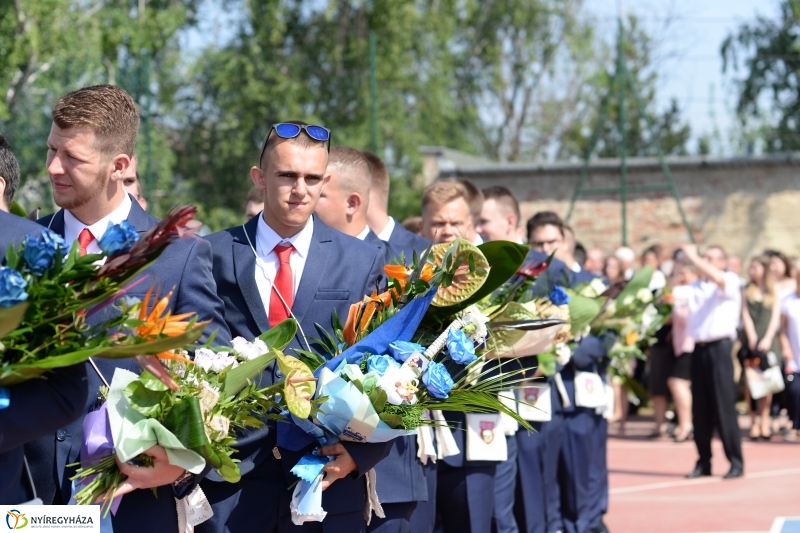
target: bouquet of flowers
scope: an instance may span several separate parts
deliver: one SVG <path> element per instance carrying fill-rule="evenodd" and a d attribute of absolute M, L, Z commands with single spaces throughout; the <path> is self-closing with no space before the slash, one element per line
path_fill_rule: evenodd
<path fill-rule="evenodd" d="M 190 314 L 174 316 L 165 312 L 170 295 L 154 298 L 151 310 L 152 287 L 144 301 L 121 300 L 123 312 L 96 325 L 90 325 L 88 319 L 125 295 L 133 278 L 153 262 L 170 242 L 192 234 L 187 227 L 196 212 L 193 206 L 173 209 L 163 220 L 140 238 L 136 230 L 125 221 L 118 225 L 111 225 L 98 243 L 103 253 L 80 256 L 77 243 L 70 249 L 60 236 L 46 229 L 37 237 L 27 236 L 19 247 L 9 247 L 6 256 L 7 267 L 0 267 L 0 386 L 12 385 L 41 375 L 48 370 L 80 363 L 92 357 L 122 358 L 146 354 L 160 354 L 193 343 L 201 336 L 206 324 L 195 320 Z M 134 283 L 145 281 L 144 276 Z"/>
<path fill-rule="evenodd" d="M 321 355 L 304 353 L 302 357 L 314 367 L 319 380 L 315 396 L 318 403 L 310 418 L 291 417 L 301 436 L 291 449 L 300 449 L 313 441 L 325 445 L 344 440 L 359 442 L 382 442 L 413 433 L 421 426 L 435 424 L 424 415 L 429 410 L 484 413 L 502 412 L 516 419 L 527 429 L 531 426 L 498 399 L 499 393 L 514 384 L 514 374 L 487 378 L 481 368 L 483 361 L 475 351 L 487 339 L 486 317 L 470 302 L 481 290 L 491 292 L 506 279 L 490 278 L 496 267 L 478 248 L 461 239 L 451 244 L 437 245 L 413 261 L 413 266 L 387 265 L 386 272 L 392 280 L 385 294 L 375 294 L 352 306 L 344 328 L 334 319 L 334 335 L 319 341 L 329 353 Z M 291 509 L 295 523 L 324 519 L 320 487 L 322 469 L 329 459 L 308 453 L 292 470 L 301 480 L 294 492 Z"/>
<path fill-rule="evenodd" d="M 84 443 L 81 455 L 82 463 L 75 477 L 77 492 L 75 498 L 78 504 L 102 503 L 103 513 L 114 512 L 122 499 L 113 495 L 124 478 L 116 463 L 131 461 L 145 466 L 152 465 L 152 459 L 144 452 L 156 444 L 164 448 L 170 463 L 198 475 L 209 464 L 226 481 L 234 483 L 240 480 L 238 461 L 232 458 L 236 430 L 263 426 L 265 418 L 280 419 L 284 409 L 298 416 L 308 416 L 315 381 L 310 371 L 299 361 L 282 353 L 297 331 L 296 321 L 289 319 L 271 329 L 251 343 L 239 336 L 232 341 L 232 348 L 215 351 L 204 346 L 195 350 L 194 361 L 178 355 L 169 361 L 169 370 L 181 388 L 174 391 L 146 371 L 138 375 L 118 368 L 106 393 L 106 401 L 99 411 L 88 414 L 84 422 Z M 260 390 L 252 381 L 274 360 L 287 377 L 285 381 Z"/>

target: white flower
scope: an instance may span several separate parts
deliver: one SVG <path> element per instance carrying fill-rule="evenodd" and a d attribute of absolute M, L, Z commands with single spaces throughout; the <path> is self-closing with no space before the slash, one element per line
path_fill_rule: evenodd
<path fill-rule="evenodd" d="M 659 313 L 655 306 L 653 304 L 649 304 L 645 309 L 642 314 L 642 325 L 644 330 L 647 331 L 651 326 L 654 322 Z"/>
<path fill-rule="evenodd" d="M 557 360 L 558 364 L 563 366 L 569 363 L 572 355 L 572 351 L 566 343 L 562 343 L 555 346 L 555 352 L 557 356 Z"/>
<path fill-rule="evenodd" d="M 237 364 L 235 358 L 231 355 L 223 352 L 217 353 L 207 348 L 198 348 L 195 353 L 195 364 L 207 372 L 210 371 L 215 373 L 219 373 L 229 366 L 236 366 Z"/>
<path fill-rule="evenodd" d="M 650 290 L 646 288 L 641 288 L 636 294 L 636 298 L 642 302 L 646 304 L 652 302 L 653 298 L 653 294 Z"/>
<path fill-rule="evenodd" d="M 263 355 L 269 352 L 269 348 L 263 340 L 257 338 L 253 341 L 253 345 L 255 346 L 258 351 L 259 355 Z"/>
<path fill-rule="evenodd" d="M 581 295 L 592 298 L 598 297 L 607 290 L 607 287 L 600 278 L 595 278 L 581 291 Z"/>
<path fill-rule="evenodd" d="M 477 346 L 484 343 L 488 334 L 486 324 L 489 320 L 489 317 L 483 314 L 476 305 L 471 305 L 461 312 L 459 316 L 466 324 L 463 329 L 468 338 L 473 341 Z"/>
<path fill-rule="evenodd" d="M 242 337 L 235 337 L 231 343 L 235 354 L 241 359 L 247 361 L 253 359 L 266 352 L 267 350 L 265 343 L 259 339 L 256 341 L 262 343 L 259 345 L 248 341 Z M 263 345 L 263 353 L 261 347 Z"/>
<path fill-rule="evenodd" d="M 411 404 L 415 404 L 417 400 L 417 396 L 419 380 L 414 370 L 411 366 L 404 364 L 401 368 L 389 367 L 385 373 L 378 379 L 377 386 L 384 390 L 387 394 L 389 403 L 393 405 L 400 405 L 404 403 Z"/>
<path fill-rule="evenodd" d="M 623 306 L 627 306 L 631 305 L 634 301 L 634 297 L 635 296 L 629 295 L 625 297 L 622 302 Z"/>

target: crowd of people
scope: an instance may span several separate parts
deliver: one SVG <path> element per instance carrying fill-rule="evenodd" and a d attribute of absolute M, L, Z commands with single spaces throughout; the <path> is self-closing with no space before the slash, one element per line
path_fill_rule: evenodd
<path fill-rule="evenodd" d="M 609 285 L 630 279 L 636 267 L 634 251 L 623 247 L 608 256 L 599 248 L 584 248 L 574 231 L 554 211 L 537 212 L 523 225 L 518 202 L 509 189 L 497 186 L 481 190 L 467 179 L 446 178 L 435 181 L 422 192 L 419 218 L 398 222 L 389 215 L 390 181 L 386 165 L 375 154 L 332 144 L 329 129 L 296 121 L 273 124 L 249 173 L 254 187 L 247 196 L 243 224 L 190 242 L 179 253 L 165 254 L 147 271 L 156 283 L 174 288 L 173 313 L 196 312 L 217 344 L 226 345 L 237 335 L 251 340 L 289 316 L 298 320 L 300 333 L 288 348 L 309 349 L 314 334 L 381 283 L 385 262 L 410 259 L 431 245 L 463 238 L 475 244 L 499 240 L 531 245 L 530 261 L 556 256 L 542 278 L 559 285 L 576 286 L 602 277 Z M 111 522 L 116 533 L 141 531 L 141 516 L 147 516 L 147 531 L 173 532 L 179 524 L 174 501 L 202 489 L 212 516 L 194 528 L 198 533 L 319 531 L 332 532 L 606 532 L 603 517 L 608 508 L 606 449 L 609 419 L 624 425 L 630 392 L 609 373 L 608 339 L 586 336 L 554 377 L 541 376 L 535 355 L 518 361 L 532 377 L 541 377 L 552 405 L 546 420 L 532 421 L 535 433 L 503 426 L 508 454 L 501 460 L 469 460 L 465 445 L 465 417 L 447 414 L 454 444 L 437 439 L 433 452 L 422 453 L 414 435 L 379 444 L 339 443 L 319 451 L 332 459 L 325 467 L 323 505 L 328 514 L 323 521 L 293 525 L 288 507 L 294 476 L 287 471 L 300 456 L 282 446 L 272 421 L 263 429 L 243 433 L 237 444 L 242 480 L 229 484 L 212 474 L 192 474 L 170 465 L 161 452 L 151 467 L 125 465 L 124 497 Z M 695 436 L 699 459 L 690 477 L 710 475 L 711 435 L 716 426 L 732 466 L 726 478 L 741 477 L 744 468 L 736 413 L 732 345 L 741 329 L 740 360 L 753 381 L 783 360 L 788 392 L 785 396 L 795 435 L 800 425 L 800 307 L 790 261 L 775 251 L 753 259 L 744 284 L 723 249 L 712 245 L 701 254 L 687 244 L 666 262 L 657 246 L 643 251 L 641 265 L 655 267 L 651 290 L 672 292 L 676 303 L 672 319 L 650 351 L 651 390 L 659 433 L 663 430 L 670 395 L 677 415 L 676 442 Z M 19 170 L 8 143 L 0 141 L 0 225 L 0 253 L 24 234 L 48 228 L 92 253 L 109 224 L 127 220 L 141 233 L 153 226 L 134 161 L 139 114 L 131 97 L 116 86 L 82 88 L 61 98 L 53 109 L 46 165 L 58 211 L 33 223 L 7 214 L 19 182 Z M 80 456 L 83 417 L 100 407 L 98 391 L 118 367 L 136 370 L 136 362 L 104 360 L 75 372 L 55 371 L 52 379 L 29 381 L 0 392 L 0 433 L 0 503 L 22 503 L 38 497 L 46 504 L 69 504 L 74 488 L 70 481 Z M 583 407 L 576 400 L 577 374 L 593 372 L 614 384 L 613 410 Z M 754 436 L 771 436 L 770 415 L 776 396 L 753 396 Z M 366 474 L 374 469 L 383 518 L 365 516 Z M 84 405 L 67 410 L 65 394 L 80 385 L 89 390 Z M 260 380 L 263 387 L 283 378 L 277 366 L 269 366 Z M 29 420 L 26 431 L 12 434 L 4 429 L 13 421 Z"/>

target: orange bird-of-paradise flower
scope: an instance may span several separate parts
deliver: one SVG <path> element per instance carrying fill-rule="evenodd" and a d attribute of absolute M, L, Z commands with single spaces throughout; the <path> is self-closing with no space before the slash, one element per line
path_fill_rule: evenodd
<path fill-rule="evenodd" d="M 637 332 L 635 331 L 629 331 L 626 335 L 626 344 L 630 346 L 631 346 L 637 343 L 639 337 Z"/>
<path fill-rule="evenodd" d="M 190 325 L 189 321 L 184 320 L 191 317 L 195 314 L 193 313 L 186 313 L 174 315 L 169 310 L 162 316 L 168 305 L 173 291 L 171 291 L 165 296 L 159 300 L 156 294 L 152 310 L 148 314 L 148 309 L 150 305 L 151 296 L 153 296 L 153 286 L 147 292 L 144 299 L 141 304 L 138 319 L 143 322 L 136 329 L 137 335 L 142 338 L 152 337 L 161 334 L 165 335 L 169 337 L 174 337 L 185 333 Z"/>

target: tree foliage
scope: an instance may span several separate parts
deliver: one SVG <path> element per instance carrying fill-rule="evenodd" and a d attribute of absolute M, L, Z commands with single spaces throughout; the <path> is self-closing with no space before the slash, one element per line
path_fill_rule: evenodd
<path fill-rule="evenodd" d="M 760 15 L 752 22 L 743 24 L 726 38 L 721 47 L 724 73 L 730 69 L 734 72 L 737 91 L 737 112 L 740 120 L 745 129 L 755 126 L 767 152 L 793 151 L 800 149 L 800 135 L 796 132 L 800 126 L 800 0 L 782 0 L 777 21 Z"/>

